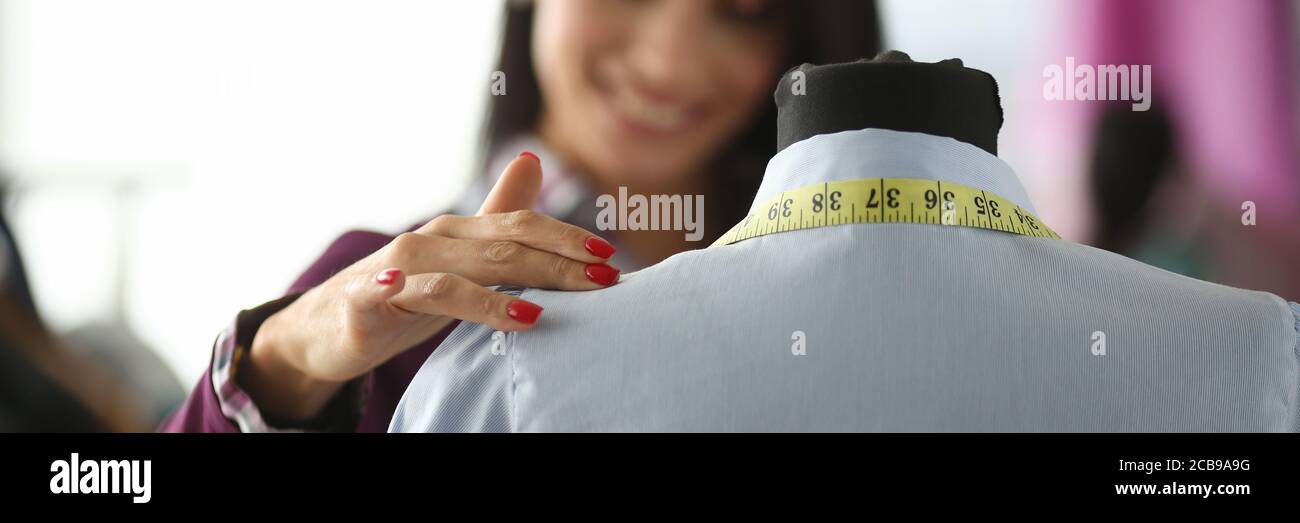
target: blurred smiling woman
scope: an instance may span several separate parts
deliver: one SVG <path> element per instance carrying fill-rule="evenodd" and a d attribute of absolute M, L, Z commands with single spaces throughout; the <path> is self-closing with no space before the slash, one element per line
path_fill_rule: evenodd
<path fill-rule="evenodd" d="M 537 0 L 508 2 L 498 70 L 505 74 L 506 95 L 491 97 L 483 147 L 483 173 L 454 210 L 395 236 L 359 231 L 343 234 L 278 300 L 241 312 L 217 340 L 211 366 L 183 405 L 160 428 L 167 431 L 386 430 L 396 404 L 417 369 L 460 320 L 483 323 L 503 331 L 525 331 L 542 318 L 542 308 L 487 287 L 505 285 L 588 291 L 615 284 L 621 271 L 641 268 L 685 250 L 703 247 L 744 215 L 775 147 L 775 112 L 770 96 L 782 72 L 797 64 L 841 62 L 874 55 L 880 44 L 874 3 L 854 0 L 787 1 L 765 0 Z M 619 194 L 620 188 L 633 194 L 702 195 L 706 201 L 703 242 L 688 241 L 681 231 L 601 231 L 607 238 L 594 234 L 598 196 Z"/>

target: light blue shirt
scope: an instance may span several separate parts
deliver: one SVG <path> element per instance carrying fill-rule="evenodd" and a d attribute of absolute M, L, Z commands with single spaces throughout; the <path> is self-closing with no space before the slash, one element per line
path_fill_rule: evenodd
<path fill-rule="evenodd" d="M 683 253 L 626 276 L 612 288 L 587 292 L 522 290 L 523 297 L 546 308 L 539 325 L 528 332 L 505 334 L 471 322 L 460 325 L 425 363 L 402 398 L 389 430 L 399 431 L 1296 431 L 1300 362 L 1300 307 L 1267 293 L 1237 289 L 1191 279 L 1081 244 L 973 228 L 919 224 L 851 224 L 773 234 L 726 246 Z M 993 192 L 1027 209 L 1034 209 L 1012 170 L 997 157 L 957 140 L 914 133 L 869 129 L 813 137 L 788 147 L 771 160 L 755 202 L 784 190 L 824 181 L 880 177 L 905 177 L 951 181 Z"/>

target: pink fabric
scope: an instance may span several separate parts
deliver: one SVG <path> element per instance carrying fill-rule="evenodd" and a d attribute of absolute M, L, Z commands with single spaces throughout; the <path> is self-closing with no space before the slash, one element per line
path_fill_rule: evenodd
<path fill-rule="evenodd" d="M 1186 0 L 1105 0 L 1080 2 L 1080 9 L 1091 12 L 1080 63 L 1109 64 L 1151 64 L 1156 101 L 1166 104 L 1178 129 L 1183 153 L 1207 187 L 1234 208 L 1247 199 L 1255 202 L 1264 218 L 1294 225 L 1300 220 L 1300 165 L 1296 127 L 1295 40 L 1292 25 L 1294 4 L 1286 1 Z"/>
<path fill-rule="evenodd" d="M 1233 0 L 1077 0 L 1061 7 L 1056 25 L 1042 29 L 1050 36 L 1035 48 L 1027 76 L 1018 80 L 1023 97 L 1022 120 L 1011 125 L 1025 130 L 1025 148 L 1031 152 L 1025 183 L 1045 210 L 1044 218 L 1068 239 L 1086 242 L 1091 236 L 1091 216 L 1086 179 L 1093 127 L 1105 102 L 1046 101 L 1041 94 L 1044 65 L 1063 65 L 1067 56 L 1080 65 L 1151 65 L 1153 100 L 1170 114 L 1176 127 L 1184 167 L 1214 199 L 1216 210 L 1238 215 L 1243 201 L 1255 201 L 1259 219 L 1259 230 L 1267 236 L 1279 237 L 1300 221 L 1300 133 L 1297 129 L 1296 34 L 1293 24 L 1297 4 L 1284 0 L 1237 1 Z"/>

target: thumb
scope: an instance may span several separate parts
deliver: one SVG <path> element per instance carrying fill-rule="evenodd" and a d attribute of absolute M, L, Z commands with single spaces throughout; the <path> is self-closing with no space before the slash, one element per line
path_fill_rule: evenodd
<path fill-rule="evenodd" d="M 540 191 L 542 179 L 542 170 L 539 158 L 532 153 L 525 151 L 508 165 L 478 211 L 478 215 L 501 213 L 522 210 L 532 209 Z"/>

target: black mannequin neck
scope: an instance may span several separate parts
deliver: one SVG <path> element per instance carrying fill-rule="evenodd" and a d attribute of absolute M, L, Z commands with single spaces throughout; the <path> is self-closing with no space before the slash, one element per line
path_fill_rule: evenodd
<path fill-rule="evenodd" d="M 805 64 L 788 72 L 779 84 L 775 96 L 778 107 L 778 151 L 796 142 L 815 135 L 870 128 L 917 132 L 953 138 L 976 146 L 992 154 L 997 155 L 997 136 L 1003 120 L 996 82 L 989 73 L 965 67 L 956 59 L 933 63 L 911 62 L 907 55 L 896 51 L 889 51 L 872 60 L 817 66 Z"/>

